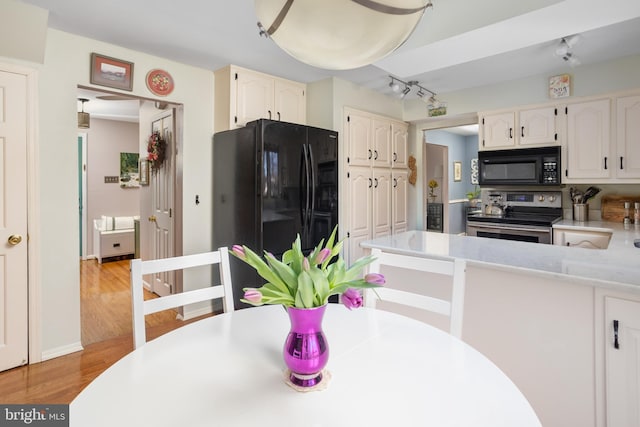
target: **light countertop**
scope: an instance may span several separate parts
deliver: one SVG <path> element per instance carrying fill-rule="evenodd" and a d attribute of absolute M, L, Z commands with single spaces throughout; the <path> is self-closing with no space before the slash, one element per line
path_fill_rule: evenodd
<path fill-rule="evenodd" d="M 633 224 L 627 229 L 621 224 L 598 221 L 584 223 L 564 220 L 557 226 L 569 228 L 590 227 L 614 230 L 609 249 L 591 249 L 522 242 L 446 234 L 416 230 L 383 237 L 363 242 L 362 246 L 366 248 L 377 248 L 393 252 L 433 258 L 464 258 L 470 263 L 498 269 L 516 270 L 594 286 L 609 287 L 626 291 L 640 292 L 640 248 L 634 248 L 633 239 L 640 238 L 640 228 L 635 228 Z"/>

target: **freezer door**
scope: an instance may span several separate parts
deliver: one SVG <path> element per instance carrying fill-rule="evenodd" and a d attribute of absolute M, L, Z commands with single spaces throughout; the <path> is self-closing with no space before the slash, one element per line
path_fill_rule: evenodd
<path fill-rule="evenodd" d="M 262 144 L 260 189 L 261 207 L 262 249 L 270 252 L 277 256 L 289 249 L 297 234 L 306 239 L 305 227 L 309 206 L 308 197 L 309 191 L 307 178 L 309 169 L 306 153 L 306 130 L 305 126 L 282 122 L 272 121 L 262 121 L 263 125 L 261 130 Z"/>
<path fill-rule="evenodd" d="M 309 127 L 307 131 L 308 139 L 308 146 L 307 150 L 311 169 L 310 176 L 311 204 L 308 216 L 308 245 L 313 248 L 323 239 L 327 238 L 338 222 L 338 132 L 317 128 Z"/>

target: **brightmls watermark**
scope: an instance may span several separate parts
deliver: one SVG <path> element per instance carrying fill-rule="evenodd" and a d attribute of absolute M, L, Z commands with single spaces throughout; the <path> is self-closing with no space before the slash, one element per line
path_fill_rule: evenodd
<path fill-rule="evenodd" d="M 0 427 L 30 426 L 45 427 L 69 427 L 69 404 L 38 405 L 16 404 L 14 405 L 0 405 Z"/>

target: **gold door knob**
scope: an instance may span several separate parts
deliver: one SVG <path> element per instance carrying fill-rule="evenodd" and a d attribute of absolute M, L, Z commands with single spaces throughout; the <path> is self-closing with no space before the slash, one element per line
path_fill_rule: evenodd
<path fill-rule="evenodd" d="M 151 222 L 156 222 L 156 217 L 153 215 L 151 216 L 147 219 Z"/>
<path fill-rule="evenodd" d="M 22 236 L 20 235 L 12 235 L 8 237 L 8 242 L 10 245 L 14 245 L 14 246 L 22 242 Z"/>

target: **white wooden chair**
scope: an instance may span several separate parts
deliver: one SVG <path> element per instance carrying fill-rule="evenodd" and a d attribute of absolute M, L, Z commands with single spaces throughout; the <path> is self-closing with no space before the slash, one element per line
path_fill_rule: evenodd
<path fill-rule="evenodd" d="M 437 313 L 449 317 L 450 334 L 461 339 L 462 331 L 465 286 L 466 262 L 460 259 L 450 260 L 438 260 L 412 256 L 402 255 L 384 252 L 379 249 L 372 249 L 371 254 L 376 258 L 369 266 L 369 273 L 380 273 L 382 266 L 390 266 L 398 268 L 452 276 L 452 285 L 451 300 L 446 300 L 387 287 L 392 284 L 388 283 L 383 287 L 375 288 L 375 294 L 373 290 L 368 290 L 365 297 L 365 306 L 375 308 L 378 297 L 382 300 L 404 305 Z"/>
<path fill-rule="evenodd" d="M 139 259 L 131 260 L 131 281 L 134 347 L 139 348 L 146 343 L 145 316 L 149 314 L 198 302 L 222 298 L 224 312 L 234 311 L 233 293 L 229 262 L 229 256 L 227 247 L 221 247 L 217 251 L 162 259 L 143 261 Z M 219 264 L 221 285 L 212 286 L 156 298 L 144 301 L 143 290 L 143 276 L 145 275 L 178 270 L 214 264 Z"/>

